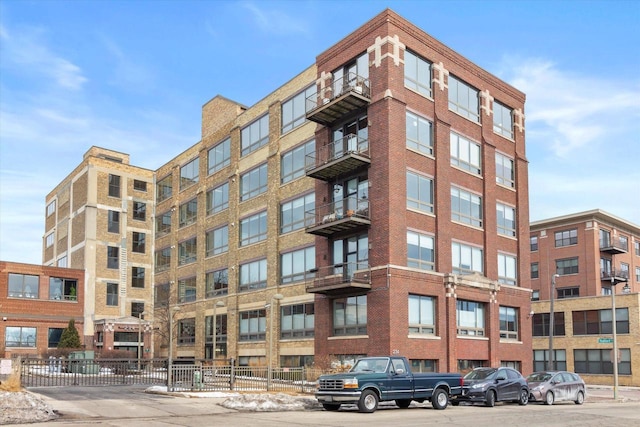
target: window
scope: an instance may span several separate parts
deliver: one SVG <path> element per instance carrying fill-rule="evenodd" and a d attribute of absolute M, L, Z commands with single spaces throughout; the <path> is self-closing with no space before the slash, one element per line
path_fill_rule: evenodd
<path fill-rule="evenodd" d="M 225 183 L 207 192 L 206 201 L 207 211 L 207 215 L 212 215 L 212 214 L 220 212 L 229 207 L 229 183 Z"/>
<path fill-rule="evenodd" d="M 116 283 L 107 283 L 106 286 L 106 305 L 109 306 L 118 306 L 118 284 Z"/>
<path fill-rule="evenodd" d="M 514 256 L 498 253 L 498 282 L 509 285 L 517 285 L 517 258 Z"/>
<path fill-rule="evenodd" d="M 156 185 L 156 198 L 157 204 L 171 197 L 172 195 L 172 176 L 170 175 L 158 181 Z"/>
<path fill-rule="evenodd" d="M 538 251 L 538 237 L 536 236 L 531 236 L 530 239 L 530 249 L 533 253 L 534 252 Z"/>
<path fill-rule="evenodd" d="M 48 248 L 54 245 L 55 239 L 55 233 L 51 233 L 46 236 L 45 241 L 46 246 L 44 247 Z"/>
<path fill-rule="evenodd" d="M 178 244 L 178 265 L 183 265 L 195 262 L 197 259 L 197 239 L 198 238 L 194 237 L 189 239 Z"/>
<path fill-rule="evenodd" d="M 481 174 L 481 149 L 479 144 L 471 141 L 464 137 L 453 132 L 450 132 L 450 147 L 451 165 L 458 167 L 474 174 Z"/>
<path fill-rule="evenodd" d="M 335 299 L 333 302 L 333 330 L 335 336 L 358 335 L 363 335 L 367 333 L 367 295 Z"/>
<path fill-rule="evenodd" d="M 133 204 L 133 218 L 134 220 L 145 221 L 146 219 L 146 203 L 142 202 L 138 202 L 134 201 Z"/>
<path fill-rule="evenodd" d="M 412 172 L 406 172 L 407 188 L 407 208 L 429 213 L 434 213 L 434 183 L 433 179 L 422 176 Z"/>
<path fill-rule="evenodd" d="M 332 143 L 329 148 L 331 150 L 328 160 L 338 159 L 347 153 L 357 152 L 368 155 L 368 119 L 366 115 L 361 115 L 333 129 L 332 136 Z M 324 158 L 324 151 L 322 155 Z"/>
<path fill-rule="evenodd" d="M 8 282 L 8 297 L 27 298 L 37 298 L 39 295 L 39 276 L 10 273 L 8 275 L 9 284 Z"/>
<path fill-rule="evenodd" d="M 549 350 L 534 350 L 533 355 L 534 371 L 546 371 L 548 366 L 549 354 Z M 566 355 L 566 350 L 553 350 L 554 357 L 553 360 L 554 360 L 552 370 L 567 370 Z"/>
<path fill-rule="evenodd" d="M 540 294 L 539 290 L 533 290 L 532 293 L 531 297 L 531 301 L 539 301 L 540 299 Z"/>
<path fill-rule="evenodd" d="M 568 288 L 563 288 L 557 289 L 557 298 L 560 299 L 579 297 L 579 287 L 566 287 Z"/>
<path fill-rule="evenodd" d="M 640 242 L 634 242 L 635 254 L 636 256 L 640 256 Z"/>
<path fill-rule="evenodd" d="M 516 340 L 519 338 L 518 329 L 518 308 L 500 306 L 499 311 L 500 334 L 500 338 Z"/>
<path fill-rule="evenodd" d="M 131 316 L 134 317 L 141 319 L 143 316 L 144 311 L 145 307 L 145 303 L 143 302 L 132 302 L 131 305 Z"/>
<path fill-rule="evenodd" d="M 208 257 L 213 255 L 217 255 L 228 251 L 229 234 L 227 225 L 224 226 L 206 233 L 206 256 Z"/>
<path fill-rule="evenodd" d="M 433 155 L 433 127 L 432 122 L 407 111 L 406 114 L 406 145 L 408 149 L 411 149 L 427 155 Z"/>
<path fill-rule="evenodd" d="M 208 173 L 209 175 L 222 169 L 230 164 L 230 145 L 231 141 L 229 137 L 223 141 L 210 149 L 208 152 Z"/>
<path fill-rule="evenodd" d="M 15 347 L 36 348 L 36 338 L 37 328 L 33 327 L 9 327 L 9 326 L 5 328 L 5 347 Z"/>
<path fill-rule="evenodd" d="M 460 274 L 470 274 L 474 272 L 483 273 L 483 250 L 480 248 L 470 246 L 455 242 L 452 242 L 452 261 L 453 273 Z"/>
<path fill-rule="evenodd" d="M 410 359 L 411 367 L 411 371 L 414 373 L 431 373 L 438 372 L 438 365 L 437 360 L 422 359 Z"/>
<path fill-rule="evenodd" d="M 450 75 L 448 79 L 448 91 L 449 109 L 475 122 L 480 122 L 479 109 L 479 94 L 477 90 L 455 77 Z"/>
<path fill-rule="evenodd" d="M 109 210 L 108 213 L 108 232 L 113 233 L 119 233 L 120 229 L 119 212 Z"/>
<path fill-rule="evenodd" d="M 513 159 L 497 152 L 495 157 L 496 163 L 496 182 L 501 185 L 512 188 L 516 187 L 515 186 L 515 180 L 514 163 Z"/>
<path fill-rule="evenodd" d="M 260 341 L 265 340 L 266 324 L 266 309 L 260 309 L 258 310 L 253 310 L 240 312 L 239 335 L 239 341 Z"/>
<path fill-rule="evenodd" d="M 550 326 L 550 313 L 535 313 L 533 316 L 533 336 L 549 336 Z M 554 312 L 554 331 L 553 336 L 565 336 L 565 325 L 564 312 Z"/>
<path fill-rule="evenodd" d="M 498 134 L 510 139 L 513 139 L 513 119 L 512 110 L 506 106 L 494 100 L 493 107 L 493 131 Z"/>
<path fill-rule="evenodd" d="M 252 152 L 265 145 L 269 142 L 269 114 L 267 114 L 241 130 L 241 156 L 244 156 Z"/>
<path fill-rule="evenodd" d="M 568 230 L 557 232 L 555 232 L 555 247 L 562 247 L 572 245 L 577 245 L 577 229 L 571 229 L 573 230 Z"/>
<path fill-rule="evenodd" d="M 119 267 L 119 249 L 118 247 L 108 246 L 107 249 L 107 268 L 112 269 L 118 269 Z"/>
<path fill-rule="evenodd" d="M 46 216 L 48 217 L 56 212 L 56 200 L 53 200 L 47 205 L 46 210 Z"/>
<path fill-rule="evenodd" d="M 574 349 L 574 370 L 576 373 L 593 374 L 602 374 L 609 375 L 613 374 L 613 364 L 611 358 L 611 349 Z M 631 354 L 630 349 L 619 349 L 620 359 L 618 365 L 618 373 L 622 375 L 631 375 Z"/>
<path fill-rule="evenodd" d="M 228 270 L 229 269 L 225 268 L 220 270 L 209 272 L 206 273 L 205 297 L 210 298 L 214 297 L 228 294 Z"/>
<path fill-rule="evenodd" d="M 281 266 L 281 284 L 288 284 L 301 281 L 307 279 L 310 275 L 309 271 L 315 268 L 315 246 L 281 254 L 280 260 Z"/>
<path fill-rule="evenodd" d="M 625 236 L 619 236 L 619 239 L 620 247 L 626 251 L 628 251 L 628 238 Z"/>
<path fill-rule="evenodd" d="M 506 205 L 501 203 L 496 203 L 497 213 L 497 230 L 499 234 L 511 237 L 516 237 L 516 220 L 515 222 L 516 211 L 514 207 Z"/>
<path fill-rule="evenodd" d="M 599 232 L 599 247 L 602 248 L 606 248 L 611 247 L 611 236 L 610 231 L 602 229 L 600 229 Z"/>
<path fill-rule="evenodd" d="M 476 227 L 482 227 L 482 200 L 480 196 L 468 192 L 459 188 L 453 187 L 451 189 L 451 210 L 452 220 L 461 223 L 470 225 Z"/>
<path fill-rule="evenodd" d="M 188 318 L 179 320 L 177 326 L 177 344 L 182 345 L 194 344 L 196 340 L 195 318 Z"/>
<path fill-rule="evenodd" d="M 305 170 L 308 157 L 312 156 L 315 152 L 315 140 L 311 140 L 283 154 L 281 158 L 281 183 L 283 184 L 305 175 Z"/>
<path fill-rule="evenodd" d="M 265 288 L 267 284 L 267 261 L 266 259 L 240 264 L 239 281 L 239 292 Z"/>
<path fill-rule="evenodd" d="M 608 258 L 601 258 L 600 261 L 600 267 L 602 276 L 610 274 L 612 269 L 612 260 Z"/>
<path fill-rule="evenodd" d="M 292 98 L 282 103 L 281 110 L 281 133 L 283 134 L 303 124 L 306 118 L 306 99 L 316 94 L 316 88 L 314 84 L 303 91 L 297 94 Z"/>
<path fill-rule="evenodd" d="M 240 246 L 244 246 L 261 241 L 266 240 L 267 236 L 267 213 L 265 211 L 244 219 L 240 221 Z"/>
<path fill-rule="evenodd" d="M 556 260 L 556 273 L 560 275 L 565 275 L 576 274 L 579 272 L 578 267 L 578 258 L 570 258 L 566 259 L 562 259 Z"/>
<path fill-rule="evenodd" d="M 189 277 L 191 278 L 178 279 L 178 303 L 192 302 L 196 300 L 196 287 L 197 289 L 196 277 Z"/>
<path fill-rule="evenodd" d="M 137 253 L 145 253 L 145 247 L 146 233 L 134 232 L 132 234 L 132 252 Z"/>
<path fill-rule="evenodd" d="M 539 277 L 539 264 L 537 263 L 531 263 L 531 279 L 538 279 Z"/>
<path fill-rule="evenodd" d="M 170 233 L 171 231 L 172 212 L 169 211 L 164 213 L 157 216 L 155 220 L 156 228 L 156 237 L 160 237 Z"/>
<path fill-rule="evenodd" d="M 154 302 L 155 308 L 160 307 L 168 307 L 170 298 L 170 283 L 163 283 L 161 284 L 157 284 L 153 286 L 154 296 Z"/>
<path fill-rule="evenodd" d="M 120 176 L 116 175 L 109 174 L 108 180 L 109 184 L 108 189 L 108 195 L 111 197 L 115 197 L 119 198 L 120 196 Z"/>
<path fill-rule="evenodd" d="M 435 298 L 427 296 L 413 295 L 409 295 L 408 300 L 408 332 L 410 333 L 435 335 Z"/>
<path fill-rule="evenodd" d="M 57 348 L 63 331 L 64 331 L 64 328 L 48 328 L 48 340 L 47 347 L 50 348 Z"/>
<path fill-rule="evenodd" d="M 67 267 L 67 256 L 61 256 L 57 261 L 57 266 L 60 267 Z"/>
<path fill-rule="evenodd" d="M 573 335 L 595 335 L 612 334 L 612 309 L 602 309 L 598 310 L 573 311 L 572 315 L 573 323 Z M 616 332 L 620 334 L 629 334 L 629 315 L 628 308 L 616 308 Z"/>
<path fill-rule="evenodd" d="M 640 283 L 640 267 L 636 267 L 635 270 L 635 276 L 636 282 Z"/>
<path fill-rule="evenodd" d="M 170 268 L 171 260 L 171 248 L 167 247 L 156 251 L 155 256 L 154 265 L 155 263 L 155 271 L 158 272 L 166 271 Z"/>
<path fill-rule="evenodd" d="M 304 228 L 307 225 L 312 225 L 313 217 L 309 216 L 305 222 L 305 213 L 315 209 L 315 193 L 311 193 L 290 201 L 282 203 L 280 208 L 281 212 L 281 216 L 280 233 L 282 234 Z"/>
<path fill-rule="evenodd" d="M 416 55 L 406 49 L 404 56 L 404 83 L 405 87 L 409 88 L 424 95 L 424 96 L 431 97 L 431 63 Z"/>
<path fill-rule="evenodd" d="M 139 191 L 146 192 L 147 190 L 147 182 L 135 179 L 134 178 L 133 185 L 134 190 Z"/>
<path fill-rule="evenodd" d="M 461 300 L 457 300 L 457 335 L 481 336 L 485 336 L 484 304 L 478 302 Z"/>
<path fill-rule="evenodd" d="M 427 270 L 434 270 L 435 266 L 435 252 L 434 237 L 410 231 L 407 231 L 407 266 L 409 267 Z"/>
<path fill-rule="evenodd" d="M 282 306 L 281 309 L 281 328 L 280 335 L 282 339 L 293 338 L 310 338 L 314 336 L 314 318 L 315 316 L 313 303 L 307 303 L 305 304 L 301 304 Z"/>
<path fill-rule="evenodd" d="M 228 322 L 226 314 L 215 314 L 215 320 L 213 315 L 205 317 L 205 359 L 225 358 L 227 354 L 227 337 L 228 333 L 227 326 Z M 215 341 L 215 350 L 213 347 Z"/>
<path fill-rule="evenodd" d="M 191 224 L 196 222 L 197 218 L 197 199 L 195 198 L 180 205 L 179 210 L 179 227 L 183 227 Z"/>
<path fill-rule="evenodd" d="M 131 286 L 134 288 L 144 288 L 145 286 L 145 268 L 143 267 L 132 267 L 131 272 Z"/>
<path fill-rule="evenodd" d="M 50 277 L 49 282 L 49 300 L 60 300 L 73 301 L 77 300 L 77 280 L 73 279 L 69 279 L 53 277 Z"/>
<path fill-rule="evenodd" d="M 183 190 L 195 184 L 199 181 L 199 158 L 194 159 L 185 165 L 181 167 L 180 172 L 180 190 Z"/>
<path fill-rule="evenodd" d="M 267 191 L 268 185 L 267 165 L 266 163 L 244 174 L 240 178 L 240 200 L 244 201 L 252 198 Z"/>
<path fill-rule="evenodd" d="M 333 243 L 333 252 L 334 274 L 342 274 L 344 279 L 350 279 L 353 275 L 355 271 L 365 269 L 369 267 L 368 262 L 368 256 L 369 246 L 367 233 L 356 236 L 352 236 L 342 239 L 336 239 Z"/>

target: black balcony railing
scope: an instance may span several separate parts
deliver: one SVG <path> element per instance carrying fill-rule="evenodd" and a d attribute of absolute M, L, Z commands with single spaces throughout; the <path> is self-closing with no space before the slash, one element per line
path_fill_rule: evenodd
<path fill-rule="evenodd" d="M 319 92 L 307 98 L 305 109 L 307 119 L 311 120 L 326 126 L 331 124 L 342 118 L 368 106 L 371 100 L 370 87 L 369 79 L 358 75 L 354 73 L 349 73 L 341 78 L 333 80 L 332 84 L 326 87 Z"/>
<path fill-rule="evenodd" d="M 352 262 L 323 267 L 314 270 L 315 276 L 312 281 L 307 282 L 306 289 L 310 293 L 317 293 L 334 296 L 344 296 L 358 294 L 371 290 L 371 270 L 367 263 L 357 262 Z"/>
<path fill-rule="evenodd" d="M 369 201 L 367 198 L 359 198 L 356 196 L 351 196 L 339 201 L 319 206 L 312 210 L 305 212 L 306 233 L 327 236 L 343 231 L 366 227 L 370 226 Z"/>
<path fill-rule="evenodd" d="M 306 156 L 305 161 L 306 175 L 310 177 L 327 181 L 333 180 L 340 175 L 350 173 L 359 168 L 370 165 L 370 156 L 368 139 L 363 138 L 354 134 L 350 134 L 325 146 L 317 147 L 315 152 Z"/>
<path fill-rule="evenodd" d="M 606 282 L 606 281 L 613 282 L 615 284 L 629 281 L 629 271 L 620 269 L 601 269 L 601 281 Z"/>
<path fill-rule="evenodd" d="M 613 255 L 618 254 L 626 253 L 628 250 L 627 243 L 623 242 L 618 239 L 611 240 L 601 240 L 599 245 L 601 253 L 602 252 L 608 253 Z"/>

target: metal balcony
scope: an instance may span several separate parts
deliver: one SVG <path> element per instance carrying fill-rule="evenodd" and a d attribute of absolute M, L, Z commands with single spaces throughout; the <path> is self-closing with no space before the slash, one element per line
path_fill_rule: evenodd
<path fill-rule="evenodd" d="M 305 160 L 306 176 L 326 181 L 330 181 L 335 180 L 338 176 L 351 173 L 356 170 L 363 167 L 367 167 L 371 164 L 368 141 L 353 134 L 350 134 L 325 146 L 317 147 L 315 152 L 306 156 Z"/>
<path fill-rule="evenodd" d="M 628 249 L 627 250 L 627 245 L 623 244 L 619 239 L 617 241 L 616 239 L 608 241 L 600 241 L 600 252 L 601 252 L 613 255 L 627 253 Z"/>
<path fill-rule="evenodd" d="M 629 270 L 602 269 L 601 272 L 601 280 L 603 284 L 606 282 L 611 284 L 615 286 L 620 283 L 628 282 L 629 278 Z"/>
<path fill-rule="evenodd" d="M 315 270 L 315 278 L 306 284 L 306 291 L 309 293 L 317 293 L 332 297 L 350 296 L 365 293 L 371 290 L 371 271 L 369 267 L 360 263 L 345 263 L 326 267 L 322 267 Z"/>
<path fill-rule="evenodd" d="M 307 233 L 328 237 L 338 233 L 369 227 L 371 224 L 369 213 L 369 203 L 368 199 L 358 199 L 355 195 L 342 200 L 325 205 L 320 206 L 313 210 L 305 212 L 305 224 L 308 224 L 306 228 Z"/>
<path fill-rule="evenodd" d="M 307 98 L 305 109 L 307 119 L 325 126 L 330 126 L 341 119 L 367 107 L 371 103 L 370 84 L 369 80 L 350 72 L 347 76 L 333 81 L 332 85 L 327 87 L 322 91 Z"/>

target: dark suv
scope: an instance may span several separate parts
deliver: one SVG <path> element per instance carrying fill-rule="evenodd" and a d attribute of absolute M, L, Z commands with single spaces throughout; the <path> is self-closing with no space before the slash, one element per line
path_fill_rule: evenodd
<path fill-rule="evenodd" d="M 495 368 L 481 367 L 471 371 L 464 376 L 463 393 L 451 404 L 456 405 L 460 402 L 478 402 L 483 403 L 489 407 L 493 407 L 497 401 L 510 401 L 519 403 L 521 405 L 527 405 L 529 397 L 529 388 L 526 380 L 517 370 L 506 367 Z"/>

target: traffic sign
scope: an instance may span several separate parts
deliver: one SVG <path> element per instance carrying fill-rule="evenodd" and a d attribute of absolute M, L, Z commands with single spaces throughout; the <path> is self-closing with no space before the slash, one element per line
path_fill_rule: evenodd
<path fill-rule="evenodd" d="M 613 343 L 613 339 L 611 338 L 599 338 L 598 341 L 598 343 Z"/>

